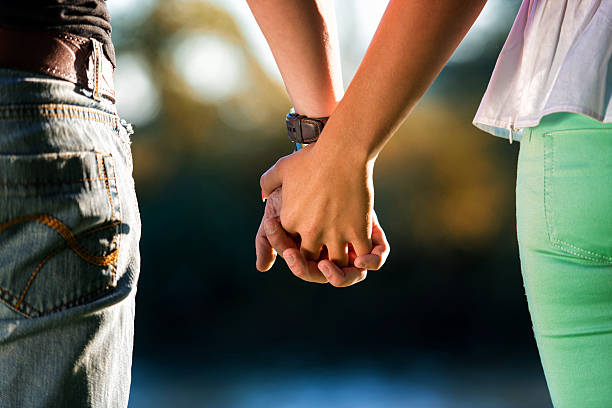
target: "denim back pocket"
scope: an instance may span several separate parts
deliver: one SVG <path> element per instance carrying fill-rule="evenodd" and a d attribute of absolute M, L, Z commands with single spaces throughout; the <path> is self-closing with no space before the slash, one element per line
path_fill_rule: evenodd
<path fill-rule="evenodd" d="M 63 152 L 31 155 L 0 155 L 0 210 L 0 299 L 11 309 L 28 317 L 42 316 L 89 302 L 103 295 L 117 284 L 116 265 L 120 246 L 121 216 L 114 162 L 111 155 L 98 152 Z"/>
<path fill-rule="evenodd" d="M 544 198 L 546 219 L 548 234 L 551 244 L 567 253 L 588 261 L 599 263 L 612 263 L 612 129 L 578 129 L 550 132 L 545 134 L 544 155 Z"/>

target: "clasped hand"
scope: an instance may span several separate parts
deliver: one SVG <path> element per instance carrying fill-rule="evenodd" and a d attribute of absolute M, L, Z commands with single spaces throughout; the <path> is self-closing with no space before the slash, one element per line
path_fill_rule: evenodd
<path fill-rule="evenodd" d="M 261 177 L 262 195 L 267 198 L 265 210 L 256 238 L 257 270 L 268 271 L 273 264 L 277 253 L 283 257 L 293 274 L 306 281 L 331 284 L 338 287 L 351 285 L 365 279 L 368 270 L 380 269 L 389 252 L 388 242 L 373 210 L 372 163 L 349 155 L 339 156 L 314 144 L 282 158 Z"/>

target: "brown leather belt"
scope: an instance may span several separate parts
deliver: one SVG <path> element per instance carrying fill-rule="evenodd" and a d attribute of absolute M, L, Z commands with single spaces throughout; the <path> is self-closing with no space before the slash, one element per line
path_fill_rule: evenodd
<path fill-rule="evenodd" d="M 34 31 L 25 31 L 0 27 L 0 67 L 14 69 L 43 74 L 71 82 L 90 91 L 94 99 L 100 100 L 103 96 L 115 102 L 115 94 L 113 80 L 113 65 L 104 54 L 101 43 L 93 38 L 89 39 L 66 33 L 58 33 Z"/>

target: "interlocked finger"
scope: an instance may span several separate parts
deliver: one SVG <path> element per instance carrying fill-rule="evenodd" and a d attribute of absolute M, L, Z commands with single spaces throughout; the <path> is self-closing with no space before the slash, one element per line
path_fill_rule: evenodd
<path fill-rule="evenodd" d="M 316 262 L 306 259 L 300 251 L 294 248 L 288 248 L 282 255 L 291 271 L 295 276 L 305 281 L 317 283 L 327 283 L 327 279 L 321 272 L 317 266 Z"/>
<path fill-rule="evenodd" d="M 328 260 L 322 260 L 318 263 L 318 267 L 323 273 L 329 282 L 329 283 L 336 287 L 343 287 L 350 286 L 365 279 L 367 275 L 367 270 L 353 267 L 340 268 L 332 262 Z"/>

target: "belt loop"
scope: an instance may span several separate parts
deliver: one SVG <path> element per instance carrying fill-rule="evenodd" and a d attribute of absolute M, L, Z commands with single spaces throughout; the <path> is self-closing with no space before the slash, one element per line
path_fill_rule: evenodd
<path fill-rule="evenodd" d="M 94 71 L 93 98 L 98 101 L 101 101 L 102 96 L 100 91 L 100 87 L 102 72 L 101 66 L 103 55 L 102 43 L 94 38 L 91 38 L 92 48 L 93 46 Z"/>

